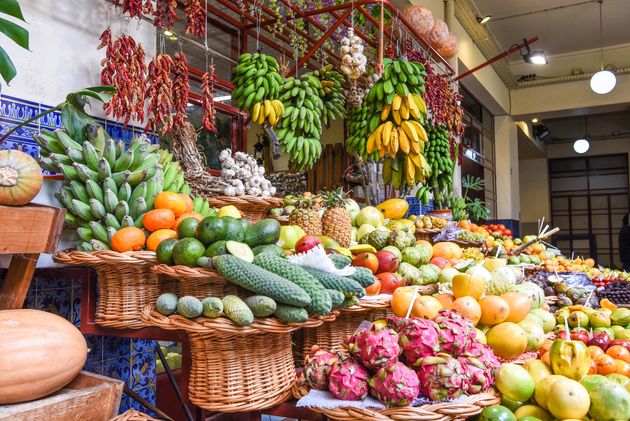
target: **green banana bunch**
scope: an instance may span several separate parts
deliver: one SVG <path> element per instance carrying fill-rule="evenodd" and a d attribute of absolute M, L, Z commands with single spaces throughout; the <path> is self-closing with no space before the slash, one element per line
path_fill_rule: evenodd
<path fill-rule="evenodd" d="M 325 126 L 329 126 L 330 122 L 338 118 L 344 118 L 346 114 L 345 105 L 345 97 L 342 85 L 344 78 L 339 72 L 333 70 L 332 65 L 327 65 L 317 70 L 306 74 L 312 76 L 318 79 L 322 86 L 318 93 L 324 103 L 324 109 L 321 115 L 322 122 Z"/>
<path fill-rule="evenodd" d="M 369 132 L 369 128 L 372 117 L 372 113 L 369 105 L 364 101 L 359 108 L 351 108 L 347 118 L 348 135 L 349 135 L 346 141 L 346 148 L 349 153 L 361 156 L 365 158 L 377 161 L 378 159 L 378 153 L 367 154 L 366 146 Z"/>
<path fill-rule="evenodd" d="M 206 199 L 199 195 L 195 195 L 193 198 L 193 211 L 198 213 L 205 217 L 212 216 L 217 216 L 217 209 L 210 207 L 209 203 Z"/>
<path fill-rule="evenodd" d="M 179 162 L 174 160 L 171 152 L 161 149 L 158 152 L 160 165 L 163 167 L 163 191 L 167 191 L 186 194 L 190 195 L 190 188 L 185 181 L 184 172 Z"/>
<path fill-rule="evenodd" d="M 237 107 L 243 110 L 247 110 L 254 121 L 263 124 L 267 122 L 273 126 L 278 120 L 282 112 L 279 102 L 274 102 L 278 97 L 285 79 L 279 73 L 279 66 L 276 60 L 271 56 L 259 53 L 252 54 L 247 53 L 240 55 L 239 64 L 232 70 L 232 82 L 236 87 L 232 93 L 232 100 Z"/>
<path fill-rule="evenodd" d="M 431 175 L 427 183 L 433 187 L 434 191 L 443 192 L 451 188 L 453 180 L 453 173 L 455 166 L 455 162 L 451 159 L 450 152 L 450 144 L 448 136 L 448 131 L 444 125 L 437 126 L 429 126 L 427 132 L 429 139 L 425 147 L 424 155 L 431 169 Z M 428 203 L 428 196 L 422 192 L 418 191 L 417 197 L 422 200 L 424 204 Z"/>
<path fill-rule="evenodd" d="M 383 103 L 392 104 L 396 93 L 402 97 L 406 97 L 410 94 L 416 94 L 421 95 L 424 91 L 424 80 L 426 73 L 423 65 L 418 62 L 411 62 L 400 59 L 393 59 L 385 58 L 383 61 L 384 67 L 381 79 L 374 84 L 366 98 L 369 103 L 381 105 L 378 109 L 382 109 Z"/>
<path fill-rule="evenodd" d="M 320 157 L 322 150 L 320 139 L 322 131 L 321 115 L 323 114 L 325 107 L 319 92 L 322 88 L 320 80 L 309 74 L 305 74 L 298 78 L 288 78 L 281 88 L 280 98 L 283 102 L 285 112 L 276 129 L 275 133 L 281 143 L 283 153 L 287 153 L 291 163 L 298 172 L 311 167 Z"/>

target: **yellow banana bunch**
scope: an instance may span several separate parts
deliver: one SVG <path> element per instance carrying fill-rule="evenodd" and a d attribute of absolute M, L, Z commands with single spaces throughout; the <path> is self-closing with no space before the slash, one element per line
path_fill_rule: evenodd
<path fill-rule="evenodd" d="M 399 125 L 405 120 L 414 119 L 419 119 L 426 114 L 426 105 L 420 95 L 413 93 L 411 93 L 406 96 L 401 96 L 395 93 L 392 104 L 385 104 L 381 113 L 381 121 L 385 121 L 389 118 L 390 114 L 395 123 Z"/>
<path fill-rule="evenodd" d="M 410 153 L 408 156 L 400 155 L 396 158 L 385 158 L 383 162 L 382 177 L 385 184 L 391 184 L 396 190 L 406 185 L 412 187 L 419 183 L 425 183 L 427 178 L 430 174 L 430 168 L 424 157 L 420 154 Z"/>
<path fill-rule="evenodd" d="M 284 112 L 284 104 L 280 101 L 275 99 L 273 100 L 266 100 L 253 104 L 252 111 L 251 120 L 261 125 L 262 125 L 267 121 L 269 125 L 274 126 L 278 123 Z"/>
<path fill-rule="evenodd" d="M 368 155 L 377 150 L 381 159 L 386 155 L 395 158 L 399 150 L 406 155 L 412 153 L 417 155 L 423 153 L 425 144 L 428 140 L 427 133 L 421 124 L 413 120 L 404 120 L 398 125 L 390 121 L 381 124 L 374 130 L 368 138 L 366 148 Z"/>

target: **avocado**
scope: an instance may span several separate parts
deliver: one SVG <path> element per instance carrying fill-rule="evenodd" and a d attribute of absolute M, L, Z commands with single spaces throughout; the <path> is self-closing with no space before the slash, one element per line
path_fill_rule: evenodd
<path fill-rule="evenodd" d="M 249 227 L 245 233 L 244 239 L 243 241 L 251 247 L 267 244 L 274 244 L 279 240 L 280 232 L 280 226 L 279 222 L 273 219 L 264 219 Z"/>
<path fill-rule="evenodd" d="M 178 241 L 173 248 L 172 255 L 173 260 L 176 265 L 182 265 L 192 267 L 196 266 L 197 259 L 203 256 L 206 250 L 205 246 L 199 241 L 193 238 L 185 238 Z"/>
<path fill-rule="evenodd" d="M 243 241 L 245 230 L 239 219 L 229 216 L 225 216 L 221 218 L 226 226 L 225 235 L 226 235 L 225 239 L 239 242 Z"/>
<path fill-rule="evenodd" d="M 213 257 L 221 255 L 230 254 L 227 250 L 226 245 L 227 241 L 225 240 L 220 240 L 211 244 L 206 250 L 205 256 L 209 257 Z"/>
<path fill-rule="evenodd" d="M 228 226 L 225 218 L 219 218 L 215 216 L 204 218 L 198 225 L 196 231 L 196 238 L 207 246 L 217 241 L 226 239 Z"/>
<path fill-rule="evenodd" d="M 266 245 L 255 246 L 252 250 L 254 254 L 255 255 L 261 254 L 263 253 L 267 253 L 276 255 L 280 257 L 286 257 L 286 255 L 283 249 L 275 244 L 270 244 Z"/>

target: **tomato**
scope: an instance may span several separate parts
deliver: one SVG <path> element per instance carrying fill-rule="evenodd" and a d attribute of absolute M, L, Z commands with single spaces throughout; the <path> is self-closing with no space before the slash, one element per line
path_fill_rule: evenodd
<path fill-rule="evenodd" d="M 503 224 L 498 224 L 497 226 L 497 230 L 502 230 L 506 229 L 505 225 Z"/>
<path fill-rule="evenodd" d="M 381 285 L 380 293 L 385 294 L 392 294 L 396 288 L 400 287 L 405 285 L 404 278 L 403 278 L 397 274 L 389 272 L 385 272 L 377 275 L 377 277 L 380 281 Z"/>
<path fill-rule="evenodd" d="M 497 225 L 492 224 L 488 226 L 488 231 L 492 232 L 497 231 Z"/>
<path fill-rule="evenodd" d="M 376 278 L 374 282 L 369 286 L 365 288 L 366 295 L 377 295 L 380 293 L 381 289 L 381 282 L 380 280 Z"/>
<path fill-rule="evenodd" d="M 503 236 L 506 237 L 511 237 L 512 235 L 512 230 L 508 229 L 503 229 L 502 232 Z"/>

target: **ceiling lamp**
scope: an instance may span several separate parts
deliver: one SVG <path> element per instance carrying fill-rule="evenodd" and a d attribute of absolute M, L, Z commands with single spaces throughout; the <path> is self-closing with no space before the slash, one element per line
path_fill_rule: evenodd
<path fill-rule="evenodd" d="M 524 39 L 524 44 L 526 51 L 522 56 L 525 62 L 531 64 L 536 64 L 538 65 L 547 64 L 548 62 L 546 55 L 544 52 L 545 51 L 537 50 L 532 51 L 526 39 Z"/>
<path fill-rule="evenodd" d="M 573 147 L 574 151 L 580 154 L 582 154 L 586 153 L 589 149 L 590 148 L 590 144 L 588 140 L 586 139 L 579 139 L 574 142 Z"/>
<path fill-rule="evenodd" d="M 604 70 L 603 43 L 603 39 L 602 32 L 603 34 L 602 11 L 602 0 L 598 0 L 599 4 L 600 30 L 600 48 L 601 66 L 601 70 L 592 75 L 590 82 L 590 86 L 593 91 L 598 94 L 606 94 L 612 91 L 616 84 L 616 75 L 610 70 Z"/>
<path fill-rule="evenodd" d="M 477 16 L 477 20 L 480 25 L 484 25 L 491 20 L 492 16 L 491 15 L 487 15 L 483 17 L 481 17 Z"/>

